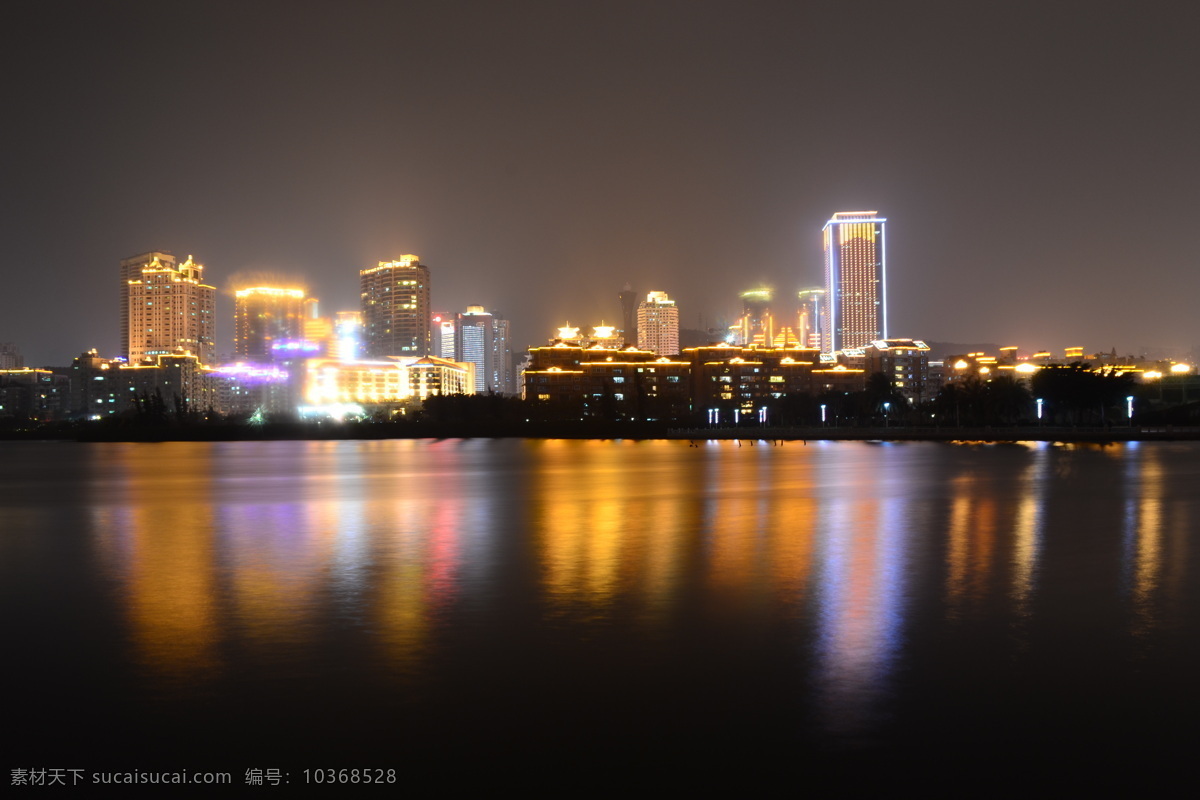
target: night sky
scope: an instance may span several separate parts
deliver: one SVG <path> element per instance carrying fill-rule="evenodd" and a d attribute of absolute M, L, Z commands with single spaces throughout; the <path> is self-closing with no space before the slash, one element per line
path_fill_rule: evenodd
<path fill-rule="evenodd" d="M 0 58 L 3 62 L 0 341 L 15 342 L 31 365 L 64 364 L 84 349 L 118 352 L 118 259 L 155 248 L 195 257 L 222 290 L 237 271 L 296 273 L 322 300 L 322 312 L 358 308 L 358 269 L 414 252 L 432 269 L 434 308 L 454 311 L 478 303 L 513 319 L 517 349 L 545 342 L 559 323 L 619 322 L 618 290 L 665 290 L 678 301 L 684 328 L 733 321 L 739 291 L 764 281 L 786 296 L 821 281 L 820 228 L 834 211 L 875 209 L 888 218 L 890 335 L 945 341 L 1131 352 L 1200 346 L 1194 308 L 1200 281 L 1196 217 L 1200 135 L 1198 13 L 1187 4 L 819 2 L 206 2 L 29 2 L 3 11 Z M 232 300 L 219 306 L 218 352 L 232 350 Z"/>

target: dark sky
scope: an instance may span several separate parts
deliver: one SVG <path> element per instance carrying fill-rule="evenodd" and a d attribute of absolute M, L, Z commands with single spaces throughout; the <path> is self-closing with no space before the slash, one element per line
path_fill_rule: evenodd
<path fill-rule="evenodd" d="M 1200 280 L 1197 226 L 1200 52 L 1195 41 L 1200 14 L 1186 4 L 821 2 L 212 2 L 30 2 L 4 12 L 0 48 L 3 70 L 0 341 L 15 341 L 31 364 L 62 364 L 87 347 L 117 353 L 117 260 L 152 248 L 195 255 L 219 288 L 240 270 L 268 270 L 304 276 L 327 312 L 358 307 L 358 269 L 413 252 L 432 270 L 434 306 L 449 311 L 480 303 L 513 319 L 518 346 L 544 343 L 557 324 L 619 321 L 616 294 L 628 280 L 637 291 L 665 290 L 679 302 L 684 327 L 733 318 L 739 291 L 764 281 L 785 295 L 821 282 L 820 227 L 835 210 L 877 209 L 888 218 L 890 334 L 926 339 L 1128 351 L 1200 344 L 1195 309 Z M 218 351 L 232 350 L 231 301 L 219 309 Z"/>

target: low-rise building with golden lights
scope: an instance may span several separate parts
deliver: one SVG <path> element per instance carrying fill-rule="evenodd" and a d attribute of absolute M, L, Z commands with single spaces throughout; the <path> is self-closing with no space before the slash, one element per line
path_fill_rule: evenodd
<path fill-rule="evenodd" d="M 906 398 L 910 404 L 918 404 L 933 399 L 934 393 L 930 392 L 928 376 L 929 370 L 929 346 L 922 340 L 892 338 L 875 341 L 863 349 L 863 368 L 868 375 L 876 373 L 884 374 L 895 391 Z"/>
<path fill-rule="evenodd" d="M 736 409 L 742 413 L 751 413 L 766 403 L 789 395 L 806 394 L 814 396 L 829 392 L 845 392 L 860 391 L 864 385 L 864 370 L 823 362 L 816 348 L 744 348 L 731 345 L 714 345 L 700 348 L 687 348 L 683 355 L 690 360 L 693 404 L 696 408 Z"/>
<path fill-rule="evenodd" d="M 610 419 L 662 419 L 686 416 L 690 409 L 689 363 L 635 347 L 607 348 L 597 344 L 585 347 L 558 340 L 551 346 L 530 348 L 530 363 L 523 372 L 524 398 L 540 402 L 563 418 L 596 417 Z"/>
<path fill-rule="evenodd" d="M 475 394 L 474 365 L 427 356 L 419 358 L 392 358 L 347 362 L 334 359 L 309 359 L 306 363 L 304 399 L 309 406 L 326 406 L 342 404 L 355 404 L 365 406 L 385 406 L 411 401 L 422 401 L 431 396 L 447 394 Z"/>
<path fill-rule="evenodd" d="M 551 346 L 530 348 L 531 364 L 524 372 L 525 398 L 542 402 L 565 418 L 596 417 L 619 419 L 696 419 L 697 409 L 719 409 L 742 413 L 756 412 L 764 405 L 793 395 L 854 392 L 864 388 L 864 371 L 841 364 L 822 362 L 817 348 L 745 348 L 733 345 L 713 345 L 685 349 L 676 360 L 633 347 L 618 350 L 574 345 L 560 340 Z"/>
<path fill-rule="evenodd" d="M 70 383 L 68 377 L 49 369 L 42 369 L 19 367 L 8 369 L 0 369 L 0 418 L 12 418 L 31 421 L 45 421 L 63 418 L 70 413 Z"/>
<path fill-rule="evenodd" d="M 152 361 L 129 363 L 122 359 L 105 359 L 92 349 L 76 358 L 68 372 L 70 383 L 70 416 L 76 418 L 98 419 L 119 414 L 134 408 L 141 401 L 159 402 L 167 413 L 221 411 L 219 379 L 212 369 L 202 364 L 196 355 L 172 354 L 154 356 Z"/>

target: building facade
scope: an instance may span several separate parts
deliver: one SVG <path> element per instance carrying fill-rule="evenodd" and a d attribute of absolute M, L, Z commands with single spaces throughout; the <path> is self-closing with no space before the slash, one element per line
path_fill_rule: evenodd
<path fill-rule="evenodd" d="M 886 338 L 886 258 L 884 228 L 886 220 L 873 211 L 835 213 L 823 228 L 824 267 L 826 288 L 824 321 L 827 328 L 822 338 L 822 352 L 831 353 L 844 349 L 865 347 L 874 341 Z"/>
<path fill-rule="evenodd" d="M 937 392 L 930 392 L 929 375 L 929 347 L 924 341 L 909 339 L 889 339 L 874 342 L 864 350 L 864 370 L 869 374 L 884 373 L 896 392 L 904 397 L 913 405 L 932 400 Z"/>
<path fill-rule="evenodd" d="M 157 356 L 172 354 L 191 354 L 197 356 L 202 364 L 211 364 L 215 356 L 215 288 L 203 282 L 203 266 L 190 257 L 181 264 L 168 253 L 153 252 L 121 260 L 122 326 L 123 352 L 131 363 L 154 360 Z"/>
<path fill-rule="evenodd" d="M 105 359 L 92 350 L 78 356 L 66 373 L 70 382 L 69 417 L 84 419 L 99 419 L 135 410 L 146 412 L 149 402 L 161 404 L 160 411 L 172 415 L 188 412 L 202 413 L 220 409 L 217 375 L 193 354 L 166 354 L 136 363 L 127 363 L 120 359 Z"/>
<path fill-rule="evenodd" d="M 757 345 L 763 347 L 770 347 L 774 344 L 775 332 L 774 315 L 772 309 L 774 291 L 768 287 L 761 287 L 742 292 L 739 296 L 742 302 L 742 315 L 739 319 L 734 337 L 734 343 L 746 346 Z"/>
<path fill-rule="evenodd" d="M 679 312 L 674 300 L 671 300 L 665 292 L 651 291 L 644 300 L 639 303 L 637 313 L 637 326 L 638 348 L 661 355 L 675 355 L 679 353 Z"/>
<path fill-rule="evenodd" d="M 430 273 L 428 268 L 420 263 L 417 255 L 403 255 L 397 261 L 381 262 L 375 267 L 360 271 L 364 352 L 367 358 L 380 358 L 388 356 L 415 357 L 428 356 L 432 351 L 432 316 L 430 302 Z"/>
<path fill-rule="evenodd" d="M 690 412 L 689 383 L 689 363 L 634 347 L 614 348 L 595 345 L 569 344 L 559 339 L 551 346 L 530 348 L 530 362 L 523 372 L 524 397 L 540 404 L 549 415 L 565 419 L 596 418 L 619 419 L 665 419 L 686 417 Z"/>
<path fill-rule="evenodd" d="M 791 396 L 857 393 L 865 387 L 865 374 L 863 369 L 824 363 L 817 348 L 768 348 L 714 345 L 685 349 L 678 357 L 670 358 L 637 347 L 611 348 L 559 340 L 549 346 L 530 348 L 531 361 L 523 374 L 525 398 L 537 402 L 551 416 L 567 419 L 591 417 L 644 420 L 673 419 L 716 424 L 749 422 L 767 406 L 779 409 Z M 777 416 L 764 421 L 779 421 Z"/>
<path fill-rule="evenodd" d="M 466 312 L 456 314 L 453 320 L 453 337 L 449 350 L 455 361 L 475 364 L 475 393 L 516 394 L 513 377 L 509 322 L 479 305 L 468 306 Z"/>
<path fill-rule="evenodd" d="M 270 287 L 248 287 L 235 291 L 235 339 L 234 354 L 236 358 L 259 362 L 271 361 L 275 355 L 274 347 L 292 342 L 297 342 L 305 338 L 305 290 L 298 288 Z"/>
<path fill-rule="evenodd" d="M 622 311 L 622 334 L 627 344 L 632 344 L 638 341 L 637 326 L 637 313 L 638 303 L 637 294 L 633 290 L 631 284 L 626 283 L 618 295 Z"/>
<path fill-rule="evenodd" d="M 0 370 L 17 370 L 24 367 L 24 360 L 16 346 L 11 343 L 0 342 Z"/>
<path fill-rule="evenodd" d="M 433 395 L 475 394 L 474 364 L 458 363 L 434 357 L 393 358 L 378 360 L 347 362 L 330 359 L 309 359 L 306 363 L 304 394 L 305 401 L 312 406 L 326 406 L 336 404 L 355 404 L 369 407 L 394 405 L 408 401 L 422 401 Z"/>
<path fill-rule="evenodd" d="M 799 307 L 797 321 L 797 332 L 803 346 L 822 349 L 826 327 L 824 320 L 826 293 L 824 289 L 815 287 L 798 291 Z"/>

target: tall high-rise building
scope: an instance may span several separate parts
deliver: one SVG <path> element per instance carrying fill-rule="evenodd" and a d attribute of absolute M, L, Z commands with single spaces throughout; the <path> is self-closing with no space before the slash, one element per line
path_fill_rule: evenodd
<path fill-rule="evenodd" d="M 0 342 L 0 370 L 11 370 L 22 369 L 24 366 L 24 361 L 17 347 L 12 343 L 8 343 Z"/>
<path fill-rule="evenodd" d="M 142 269 L 156 261 L 163 265 L 176 267 L 176 260 L 173 254 L 163 251 L 152 251 L 120 260 L 120 297 L 119 301 L 120 313 L 121 355 L 128 358 L 130 350 L 129 306 L 130 294 L 130 284 L 134 281 L 141 281 Z"/>
<path fill-rule="evenodd" d="M 626 283 L 622 291 L 618 293 L 622 309 L 622 320 L 623 324 L 622 333 L 626 344 L 633 344 L 638 341 L 637 330 L 637 310 L 638 302 L 636 293 L 632 289 L 631 284 Z"/>
<path fill-rule="evenodd" d="M 743 314 L 739 321 L 740 330 L 739 334 L 740 344 L 745 346 L 756 345 L 772 347 L 775 336 L 774 315 L 772 309 L 774 291 L 769 287 L 760 287 L 740 293 L 743 309 Z"/>
<path fill-rule="evenodd" d="M 496 393 L 507 395 L 515 395 L 519 393 L 513 368 L 511 345 L 511 330 L 509 321 L 499 316 L 493 316 L 492 363 L 491 386 Z"/>
<path fill-rule="evenodd" d="M 431 354 L 435 357 L 451 360 L 456 361 L 455 342 L 455 334 L 456 328 L 455 315 L 446 311 L 432 311 L 431 327 L 432 343 Z"/>
<path fill-rule="evenodd" d="M 454 360 L 460 363 L 471 363 L 475 365 L 475 389 L 477 393 L 491 392 L 499 394 L 515 394 L 515 386 L 512 373 L 511 350 L 508 321 L 488 312 L 483 306 L 472 305 L 463 313 L 457 314 L 454 321 Z"/>
<path fill-rule="evenodd" d="M 798 296 L 800 302 L 797 329 L 802 346 L 820 349 L 823 347 L 823 335 L 826 329 L 824 317 L 825 311 L 825 289 L 817 287 L 799 290 Z"/>
<path fill-rule="evenodd" d="M 305 337 L 306 301 L 304 289 L 267 286 L 241 288 L 235 291 L 235 339 L 234 354 L 237 358 L 260 362 L 272 360 L 275 354 L 272 347 L 289 342 L 298 342 Z"/>
<path fill-rule="evenodd" d="M 180 265 L 170 253 L 151 252 L 120 261 L 122 306 L 122 347 L 129 362 L 138 362 L 161 355 L 188 353 L 198 357 L 201 364 L 212 364 L 215 356 L 215 287 L 203 283 L 203 266 L 190 257 Z"/>
<path fill-rule="evenodd" d="M 826 292 L 824 301 L 826 329 L 823 336 L 822 351 L 829 352 L 867 346 L 873 341 L 886 338 L 886 266 L 884 227 L 885 219 L 878 216 L 876 211 L 836 212 L 823 228 L 823 240 Z"/>
<path fill-rule="evenodd" d="M 366 356 L 370 358 L 389 356 L 426 356 L 432 352 L 432 320 L 430 300 L 430 273 L 428 267 L 419 263 L 417 255 L 403 255 L 397 261 L 379 262 L 377 267 L 360 270 L 364 347 Z"/>
<path fill-rule="evenodd" d="M 639 303 L 637 313 L 638 348 L 644 350 L 650 350 L 661 355 L 674 355 L 679 353 L 679 313 L 674 300 L 669 299 L 668 295 L 661 291 L 650 291 L 645 299 Z"/>

